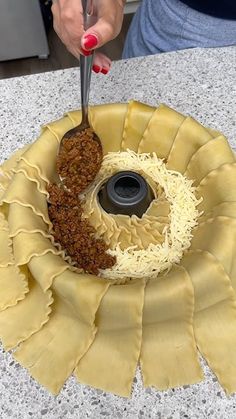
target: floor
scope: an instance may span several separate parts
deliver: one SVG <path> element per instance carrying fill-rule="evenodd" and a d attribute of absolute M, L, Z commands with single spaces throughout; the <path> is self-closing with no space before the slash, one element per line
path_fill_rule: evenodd
<path fill-rule="evenodd" d="M 48 41 L 50 52 L 50 56 L 46 59 L 31 58 L 1 62 L 0 63 L 0 79 L 8 78 L 54 70 L 74 67 L 78 65 L 78 60 L 70 54 L 57 36 L 53 29 L 50 29 L 48 35 Z M 133 15 L 129 14 L 125 16 L 121 32 L 117 38 L 104 46 L 101 50 L 113 60 L 117 60 L 121 58 L 125 38 Z"/>

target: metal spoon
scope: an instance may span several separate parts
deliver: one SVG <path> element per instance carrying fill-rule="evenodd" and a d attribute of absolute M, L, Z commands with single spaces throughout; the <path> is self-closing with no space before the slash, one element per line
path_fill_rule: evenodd
<path fill-rule="evenodd" d="M 80 133 L 86 129 L 91 128 L 88 117 L 88 108 L 90 85 L 91 78 L 91 74 L 94 52 L 88 56 L 80 55 L 80 73 L 81 95 L 81 101 L 82 119 L 80 124 L 74 128 L 65 133 L 60 143 L 58 153 L 59 155 L 65 141 L 73 137 L 77 138 L 75 137 Z M 94 16 L 92 16 L 92 8 L 90 0 L 82 0 L 83 11 L 84 25 L 85 30 L 92 26 L 94 22 Z M 93 133 L 93 140 L 97 142 L 102 149 L 101 141 L 94 131 Z M 63 184 L 63 178 L 58 174 L 61 184 L 66 188 Z"/>

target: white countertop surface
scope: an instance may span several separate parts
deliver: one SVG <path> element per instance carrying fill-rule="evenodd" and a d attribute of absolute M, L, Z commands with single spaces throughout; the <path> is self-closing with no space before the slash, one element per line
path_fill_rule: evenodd
<path fill-rule="evenodd" d="M 204 362 L 205 379 L 202 383 L 164 392 L 143 388 L 139 371 L 135 379 L 133 394 L 131 399 L 126 399 L 81 385 L 71 376 L 58 397 L 54 397 L 32 379 L 24 369 L 2 350 L 0 354 L 0 419 L 25 418 L 65 419 L 76 418 L 82 419 L 87 418 L 97 419 L 102 418 L 140 419 L 144 418 L 167 419 L 236 419 L 236 395 L 227 398 L 217 381 Z M 153 105 L 164 103 L 183 113 L 195 117 L 199 122 L 221 131 L 227 136 L 233 148 L 236 148 L 236 47 L 215 49 L 197 49 L 123 61 L 114 63 L 110 75 L 93 75 L 90 98 L 92 104 L 116 102 L 123 102 L 134 99 Z M 8 157 L 15 150 L 39 136 L 40 125 L 62 116 L 64 112 L 80 107 L 79 96 L 79 70 L 74 68 L 61 71 L 53 72 L 0 81 L 0 157 L 1 161 Z"/>

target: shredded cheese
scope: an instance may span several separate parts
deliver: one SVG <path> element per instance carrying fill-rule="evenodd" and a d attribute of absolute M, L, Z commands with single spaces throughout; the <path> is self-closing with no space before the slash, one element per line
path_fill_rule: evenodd
<path fill-rule="evenodd" d="M 117 261 L 115 265 L 110 269 L 102 270 L 100 276 L 111 279 L 134 278 L 149 278 L 156 277 L 159 273 L 170 269 L 174 263 L 179 263 L 185 250 L 190 247 L 192 235 L 192 230 L 197 224 L 197 220 L 200 214 L 196 207 L 201 201 L 196 198 L 195 193 L 195 189 L 192 185 L 192 181 L 183 176 L 181 173 L 167 169 L 163 161 L 157 157 L 155 153 L 146 153 L 138 154 L 133 151 L 128 150 L 123 152 L 111 152 L 104 156 L 102 166 L 95 184 L 100 183 L 102 179 L 106 179 L 117 171 L 126 170 L 132 170 L 139 173 L 156 184 L 156 187 L 162 187 L 166 199 L 170 202 L 169 224 L 163 232 L 164 240 L 162 244 L 155 244 L 151 243 L 146 249 L 138 249 L 134 245 L 122 250 L 117 242 L 115 249 L 109 250 L 108 253 L 116 257 Z"/>

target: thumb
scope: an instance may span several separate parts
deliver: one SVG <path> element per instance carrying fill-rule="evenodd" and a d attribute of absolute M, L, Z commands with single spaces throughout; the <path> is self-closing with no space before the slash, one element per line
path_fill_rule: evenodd
<path fill-rule="evenodd" d="M 119 26 L 117 27 L 113 26 L 111 23 L 103 18 L 100 18 L 95 24 L 86 31 L 84 33 L 81 39 L 81 47 L 85 50 L 92 50 L 98 48 L 102 46 L 106 43 L 115 38 L 118 34 L 120 30 L 121 26 L 121 24 L 116 26 Z"/>

